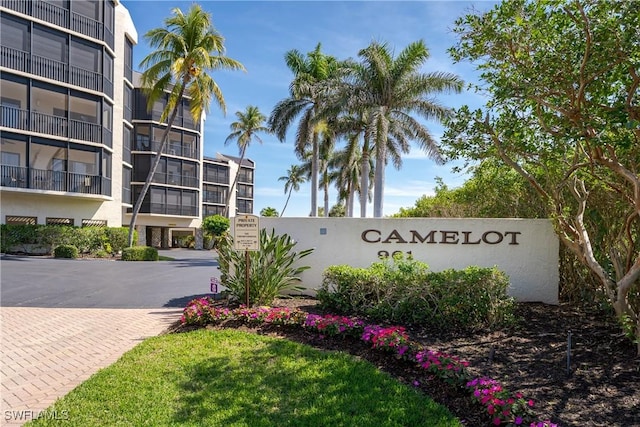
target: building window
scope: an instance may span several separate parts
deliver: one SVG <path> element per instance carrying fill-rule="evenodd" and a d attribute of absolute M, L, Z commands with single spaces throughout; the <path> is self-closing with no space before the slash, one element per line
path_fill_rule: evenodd
<path fill-rule="evenodd" d="M 5 224 L 10 225 L 36 225 L 37 223 L 37 217 L 23 216 L 12 216 L 8 215 L 6 216 L 5 217 Z"/>
<path fill-rule="evenodd" d="M 204 181 L 215 183 L 229 184 L 229 168 L 223 165 L 209 164 L 205 164 L 205 168 Z"/>
<path fill-rule="evenodd" d="M 131 169 L 127 167 L 123 167 L 122 174 L 122 203 L 127 204 L 132 204 L 131 197 Z"/>
<path fill-rule="evenodd" d="M 83 219 L 82 222 L 82 227 L 106 227 L 107 225 L 107 221 L 105 220 L 87 219 Z"/>
<path fill-rule="evenodd" d="M 134 149 L 140 151 L 150 151 L 150 129 L 148 125 L 135 125 L 135 137 L 136 143 Z"/>
<path fill-rule="evenodd" d="M 238 184 L 237 187 L 237 197 L 246 198 L 253 198 L 253 187 L 252 185 L 242 184 Z"/>
<path fill-rule="evenodd" d="M 248 200 L 240 199 L 241 200 L 237 200 L 237 212 L 240 213 L 246 213 L 251 214 L 253 211 L 253 202 L 252 200 Z"/>
<path fill-rule="evenodd" d="M 124 77 L 130 82 L 133 82 L 133 74 L 132 70 L 133 58 L 133 43 L 129 39 L 125 37 L 124 56 L 125 68 L 124 73 L 125 73 Z"/>
<path fill-rule="evenodd" d="M 0 20 L 1 25 L 0 28 L 0 36 L 2 40 L 2 46 L 24 52 L 29 52 L 30 48 L 29 30 L 29 26 L 28 22 L 15 18 L 7 16 L 3 14 Z M 3 61 L 7 59 L 4 57 Z"/>
<path fill-rule="evenodd" d="M 46 224 L 49 225 L 74 226 L 74 219 L 70 218 L 61 218 L 47 217 L 46 220 Z"/>
<path fill-rule="evenodd" d="M 241 167 L 239 172 L 238 181 L 241 182 L 249 183 L 253 183 L 253 169 L 249 169 L 247 168 Z"/>
<path fill-rule="evenodd" d="M 68 61 L 67 54 L 69 50 L 67 46 L 67 36 L 61 33 L 40 26 L 34 25 L 33 32 L 33 40 L 32 42 L 34 55 L 41 58 L 34 58 L 35 63 L 33 65 L 40 68 L 46 68 L 50 69 L 44 74 L 36 73 L 59 81 L 66 81 L 65 69 L 65 65 Z"/>

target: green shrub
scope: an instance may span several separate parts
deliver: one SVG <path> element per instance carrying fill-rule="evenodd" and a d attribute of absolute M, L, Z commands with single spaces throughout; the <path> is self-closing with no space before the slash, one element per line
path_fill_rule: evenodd
<path fill-rule="evenodd" d="M 54 250 L 54 258 L 63 258 L 76 259 L 79 253 L 78 248 L 72 245 L 59 245 Z"/>
<path fill-rule="evenodd" d="M 104 250 L 99 250 L 95 252 L 93 252 L 93 256 L 97 258 L 110 258 L 111 256 L 111 252 Z"/>
<path fill-rule="evenodd" d="M 301 291 L 299 274 L 310 267 L 307 266 L 293 266 L 302 258 L 312 253 L 313 249 L 309 249 L 298 252 L 293 251 L 296 244 L 288 234 L 276 235 L 274 229 L 269 235 L 263 228 L 260 232 L 260 251 L 249 251 L 249 305 L 270 305 L 276 297 L 288 291 Z M 233 238 L 228 234 L 223 234 L 218 250 L 222 284 L 229 289 L 231 296 L 245 302 L 245 276 L 246 260 L 244 251 L 234 251 L 233 246 Z"/>
<path fill-rule="evenodd" d="M 128 246 L 128 235 L 129 227 L 114 227 L 112 228 L 107 228 L 105 231 L 106 237 L 108 242 L 111 246 L 111 253 L 115 254 L 120 252 Z M 134 230 L 134 242 L 138 240 L 137 231 L 138 230 Z"/>
<path fill-rule="evenodd" d="M 77 247 L 80 253 L 92 253 L 100 250 L 104 250 L 110 253 L 117 253 L 127 246 L 128 228 L 124 227 L 115 228 L 101 227 L 76 227 L 52 225 L 11 225 L 1 224 L 0 229 L 0 251 L 7 253 L 14 251 L 29 253 L 31 249 L 27 246 L 35 246 L 50 253 L 50 248 L 62 245 L 73 245 Z M 134 232 L 135 240 L 138 237 Z"/>
<path fill-rule="evenodd" d="M 447 270 L 440 272 L 430 272 L 426 264 L 410 259 L 396 257 L 378 262 L 366 269 L 347 266 L 332 266 L 325 270 L 322 285 L 316 294 L 321 306 L 326 309 L 343 313 L 362 315 L 381 322 L 412 324 L 448 329 L 472 330 L 497 327 L 511 322 L 514 318 L 515 302 L 507 295 L 508 277 L 496 268 L 469 267 L 463 270 Z"/>
<path fill-rule="evenodd" d="M 134 246 L 132 247 L 124 248 L 122 252 L 122 261 L 156 261 L 159 259 L 158 250 L 155 248 L 147 246 Z"/>
<path fill-rule="evenodd" d="M 204 218 L 202 222 L 202 228 L 204 232 L 204 248 L 216 248 L 221 240 L 230 227 L 230 219 L 220 215 L 212 215 Z M 212 240 L 207 241 L 207 237 Z"/>

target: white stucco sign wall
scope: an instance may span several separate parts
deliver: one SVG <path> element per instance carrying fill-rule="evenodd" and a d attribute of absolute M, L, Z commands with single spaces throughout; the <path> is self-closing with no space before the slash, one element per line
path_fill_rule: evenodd
<path fill-rule="evenodd" d="M 448 218 L 376 219 L 346 218 L 272 218 L 262 217 L 260 221 L 260 227 L 269 230 L 275 229 L 276 234 L 289 234 L 297 243 L 298 251 L 314 247 L 314 252 L 302 260 L 302 264 L 312 266 L 300 276 L 305 287 L 312 290 L 320 287 L 324 269 L 332 265 L 346 264 L 356 267 L 367 267 L 382 255 L 391 255 L 397 251 L 412 255 L 416 259 L 427 263 L 433 272 L 450 268 L 461 269 L 471 265 L 486 267 L 496 266 L 509 275 L 511 284 L 509 293 L 519 301 L 538 301 L 553 304 L 558 304 L 558 257 L 559 243 L 549 220 L 507 219 L 452 219 Z"/>

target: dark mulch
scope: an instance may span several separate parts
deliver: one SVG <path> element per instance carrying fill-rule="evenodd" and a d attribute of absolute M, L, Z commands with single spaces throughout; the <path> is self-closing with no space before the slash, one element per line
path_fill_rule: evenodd
<path fill-rule="evenodd" d="M 509 391 L 518 391 L 536 402 L 535 409 L 539 419 L 549 419 L 563 426 L 614 426 L 627 427 L 640 426 L 640 361 L 634 345 L 623 337 L 618 326 L 602 313 L 587 313 L 566 305 L 554 306 L 532 303 L 518 305 L 523 321 L 508 330 L 471 334 L 453 334 L 418 328 L 409 328 L 412 339 L 431 349 L 443 351 L 470 362 L 470 373 L 474 376 L 488 376 L 501 382 Z M 400 380 L 413 386 L 417 380 L 421 390 L 447 407 L 468 426 L 491 426 L 490 419 L 480 406 L 472 402 L 469 395 L 428 376 L 414 364 L 394 358 L 371 348 L 361 341 L 341 338 L 321 338 L 300 328 L 269 327 L 253 328 L 241 326 L 245 330 L 284 337 L 322 349 L 345 351 L 366 360 Z M 310 312 L 321 313 L 316 300 L 300 298 L 278 300 L 274 305 L 294 307 Z M 569 371 L 567 365 L 569 331 L 571 335 L 571 354 Z"/>

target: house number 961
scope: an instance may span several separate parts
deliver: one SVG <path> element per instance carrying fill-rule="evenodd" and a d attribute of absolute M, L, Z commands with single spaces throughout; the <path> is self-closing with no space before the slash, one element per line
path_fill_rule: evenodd
<path fill-rule="evenodd" d="M 410 257 L 412 256 L 412 251 L 405 251 L 407 252 L 397 250 L 390 253 L 389 251 L 383 250 L 379 250 L 377 254 L 379 258 L 387 258 L 390 256 L 394 257 L 397 255 L 406 255 Z"/>

